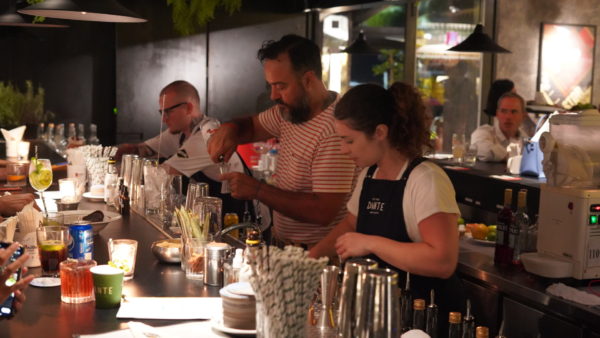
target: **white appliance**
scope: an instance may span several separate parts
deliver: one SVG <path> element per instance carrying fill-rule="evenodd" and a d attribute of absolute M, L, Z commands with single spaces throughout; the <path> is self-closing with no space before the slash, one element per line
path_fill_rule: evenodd
<path fill-rule="evenodd" d="M 556 278 L 571 277 L 579 279 L 600 278 L 600 114 L 596 109 L 577 113 L 555 114 L 550 119 L 550 132 L 543 134 L 540 140 L 540 147 L 544 153 L 544 169 L 548 183 L 541 186 L 538 225 L 537 253 L 522 254 L 522 261 L 527 271 L 546 277 Z"/>

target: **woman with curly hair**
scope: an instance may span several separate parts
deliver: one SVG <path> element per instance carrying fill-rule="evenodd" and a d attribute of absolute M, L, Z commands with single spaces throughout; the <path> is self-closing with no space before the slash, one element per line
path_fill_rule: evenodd
<path fill-rule="evenodd" d="M 335 127 L 342 140 L 342 149 L 363 169 L 357 180 L 355 189 L 347 205 L 349 213 L 329 234 L 309 252 L 312 257 L 328 256 L 333 258 L 337 255 L 343 260 L 350 257 L 369 257 L 378 261 L 380 267 L 388 267 L 399 271 L 400 280 L 404 279 L 407 271 L 411 274 L 411 289 L 415 298 L 429 299 L 430 289 L 436 289 L 436 301 L 440 307 L 440 323 L 442 333 L 448 311 L 459 311 L 465 306 L 462 286 L 455 274 L 458 257 L 458 239 L 457 220 L 459 213 L 452 184 L 444 171 L 435 164 L 422 158 L 422 153 L 429 143 L 429 134 L 426 124 L 425 109 L 421 96 L 415 88 L 407 84 L 396 82 L 388 90 L 373 84 L 360 85 L 349 90 L 337 104 L 335 112 Z"/>

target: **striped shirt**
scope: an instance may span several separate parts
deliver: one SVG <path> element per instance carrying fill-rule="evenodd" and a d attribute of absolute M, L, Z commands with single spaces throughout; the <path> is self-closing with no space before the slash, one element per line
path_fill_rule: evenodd
<path fill-rule="evenodd" d="M 322 112 L 310 120 L 300 124 L 294 124 L 286 120 L 282 116 L 281 108 L 277 105 L 259 114 L 259 122 L 268 132 L 279 139 L 280 143 L 279 155 L 274 175 L 274 183 L 276 187 L 284 190 L 296 192 L 347 193 L 346 202 L 350 195 L 357 172 L 356 164 L 347 156 L 342 154 L 340 148 L 341 138 L 335 133 L 333 112 L 339 97 Z M 284 241 L 307 244 L 314 244 L 323 238 L 346 214 L 345 202 L 335 219 L 327 226 L 299 221 L 275 211 L 273 219 L 274 225 L 273 231 L 275 236 Z M 313 212 L 311 209 L 305 212 Z"/>

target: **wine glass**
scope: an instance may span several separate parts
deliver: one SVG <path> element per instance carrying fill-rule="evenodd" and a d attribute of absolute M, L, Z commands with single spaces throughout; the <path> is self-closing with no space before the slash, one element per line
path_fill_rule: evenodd
<path fill-rule="evenodd" d="M 47 215 L 47 210 L 43 196 L 43 192 L 51 186 L 53 180 L 53 176 L 52 171 L 50 160 L 46 159 L 38 159 L 33 157 L 30 164 L 29 169 L 29 181 L 31 186 L 40 193 L 45 214 Z"/>

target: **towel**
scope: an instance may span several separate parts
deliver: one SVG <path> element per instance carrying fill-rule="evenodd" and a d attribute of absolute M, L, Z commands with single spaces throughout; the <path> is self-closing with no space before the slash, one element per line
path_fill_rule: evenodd
<path fill-rule="evenodd" d="M 600 305 L 600 297 L 590 293 L 573 288 L 562 283 L 554 283 L 545 290 L 552 295 L 559 297 L 578 303 L 590 306 L 596 306 Z"/>

